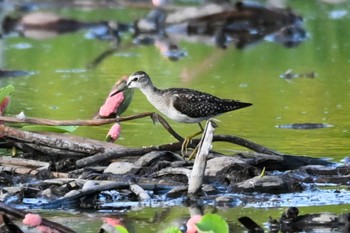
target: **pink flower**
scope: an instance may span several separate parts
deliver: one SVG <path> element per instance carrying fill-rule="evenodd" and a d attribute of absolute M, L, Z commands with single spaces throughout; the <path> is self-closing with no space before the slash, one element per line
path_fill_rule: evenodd
<path fill-rule="evenodd" d="M 166 0 L 152 0 L 152 2 L 153 6 L 158 7 L 164 6 L 169 3 L 168 2 L 167 0 Z"/>
<path fill-rule="evenodd" d="M 104 222 L 108 224 L 113 226 L 117 226 L 122 225 L 122 221 L 120 219 L 116 218 L 110 218 L 104 217 L 106 218 L 102 218 L 103 222 Z"/>
<path fill-rule="evenodd" d="M 119 137 L 121 131 L 121 127 L 119 123 L 115 123 L 110 129 L 106 137 L 106 141 L 109 142 L 115 142 Z"/>
<path fill-rule="evenodd" d="M 195 215 L 193 216 L 188 220 L 186 224 L 187 228 L 187 229 L 186 233 L 196 233 L 197 231 L 196 225 L 195 224 L 199 222 L 200 222 L 201 218 L 202 220 L 202 215 Z"/>
<path fill-rule="evenodd" d="M 26 214 L 24 219 L 23 219 L 22 223 L 28 226 L 35 227 L 41 225 L 42 219 L 40 215 L 36 214 L 29 213 L 27 214 Z"/>
<path fill-rule="evenodd" d="M 108 117 L 112 114 L 114 114 L 118 111 L 116 111 L 118 108 L 122 103 L 124 99 L 124 95 L 123 92 L 121 92 L 113 96 L 112 97 L 108 96 L 104 104 L 100 107 L 99 114 L 100 116 L 104 117 Z"/>

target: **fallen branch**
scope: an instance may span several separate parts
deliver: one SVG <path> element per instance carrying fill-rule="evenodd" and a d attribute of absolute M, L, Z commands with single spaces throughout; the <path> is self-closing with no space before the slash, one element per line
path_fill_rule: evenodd
<path fill-rule="evenodd" d="M 246 139 L 231 135 L 214 135 L 213 140 L 213 142 L 218 142 L 216 141 L 225 142 L 229 142 L 249 149 L 258 153 L 273 155 L 284 155 L 281 153 L 276 151 L 259 144 L 253 142 Z"/>
<path fill-rule="evenodd" d="M 82 137 L 80 141 L 75 141 L 71 139 L 69 135 L 57 134 L 46 134 L 34 133 L 27 131 L 10 127 L 4 125 L 0 125 L 0 134 L 7 139 L 11 139 L 18 142 L 39 145 L 37 146 L 42 146 L 70 151 L 79 152 L 77 153 L 94 154 L 104 151 L 104 147 L 100 145 L 93 144 L 88 141 L 88 139 L 83 139 Z"/>
<path fill-rule="evenodd" d="M 134 115 L 126 117 L 122 117 L 103 119 L 79 120 L 52 120 L 40 118 L 32 118 L 28 117 L 24 118 L 10 117 L 0 116 L 0 121 L 12 123 L 38 124 L 38 125 L 61 126 L 97 126 L 114 123 L 119 122 L 127 121 L 147 117 L 151 117 L 152 121 L 161 123 L 164 128 L 175 138 L 182 143 L 184 139 L 172 129 L 172 128 L 163 117 L 156 113 L 152 112 L 143 113 Z"/>
<path fill-rule="evenodd" d="M 212 145 L 213 136 L 215 129 L 216 124 L 212 121 L 208 120 L 201 140 L 198 146 L 199 147 L 190 176 L 189 181 L 188 190 L 188 194 L 189 196 L 193 196 L 197 195 L 201 188 L 203 182 L 206 165 L 207 158 L 210 151 L 210 149 Z"/>

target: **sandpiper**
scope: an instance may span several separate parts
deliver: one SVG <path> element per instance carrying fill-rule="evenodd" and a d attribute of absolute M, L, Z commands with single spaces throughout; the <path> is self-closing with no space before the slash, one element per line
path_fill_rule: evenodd
<path fill-rule="evenodd" d="M 246 107 L 251 106 L 252 104 L 229 99 L 222 99 L 213 95 L 195 90 L 184 88 L 170 88 L 161 90 L 154 86 L 148 74 L 142 71 L 138 71 L 129 76 L 127 83 L 125 88 L 139 88 L 141 91 L 147 98 L 150 103 L 163 114 L 174 121 L 182 123 L 198 123 L 203 130 L 200 122 L 204 121 L 224 113 Z M 118 90 L 110 95 L 112 96 L 123 90 Z"/>

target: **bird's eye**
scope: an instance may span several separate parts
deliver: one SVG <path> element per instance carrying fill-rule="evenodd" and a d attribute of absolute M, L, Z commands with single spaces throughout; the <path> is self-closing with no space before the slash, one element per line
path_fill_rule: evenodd
<path fill-rule="evenodd" d="M 135 82 L 138 81 L 138 78 L 136 77 L 131 80 Z"/>

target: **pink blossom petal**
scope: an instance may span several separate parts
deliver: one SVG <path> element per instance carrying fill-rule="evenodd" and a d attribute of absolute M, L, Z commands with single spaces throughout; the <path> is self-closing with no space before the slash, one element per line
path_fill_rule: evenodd
<path fill-rule="evenodd" d="M 28 226 L 35 227 L 40 225 L 42 221 L 42 219 L 40 215 L 36 214 L 35 214 L 30 213 L 26 214 L 24 219 L 23 219 L 22 223 Z"/>
<path fill-rule="evenodd" d="M 108 96 L 105 102 L 101 107 L 99 111 L 99 115 L 103 117 L 107 117 L 112 114 L 114 113 L 114 114 L 116 113 L 116 109 L 121 105 L 124 99 L 124 95 L 123 92 L 121 92 L 113 96 L 112 97 Z"/>
<path fill-rule="evenodd" d="M 191 217 L 186 224 L 187 228 L 187 229 L 186 233 L 196 233 L 197 231 L 196 225 L 195 224 L 199 222 L 200 222 L 201 218 L 202 220 L 202 215 L 195 215 Z"/>
<path fill-rule="evenodd" d="M 121 131 L 121 127 L 119 123 L 115 123 L 110 129 L 107 135 L 107 141 L 109 142 L 113 142 L 118 139 Z"/>
<path fill-rule="evenodd" d="M 122 225 L 122 221 L 120 219 L 116 218 L 112 218 L 104 217 L 106 218 L 102 218 L 103 222 L 107 223 L 108 224 L 113 226 L 117 226 Z"/>

